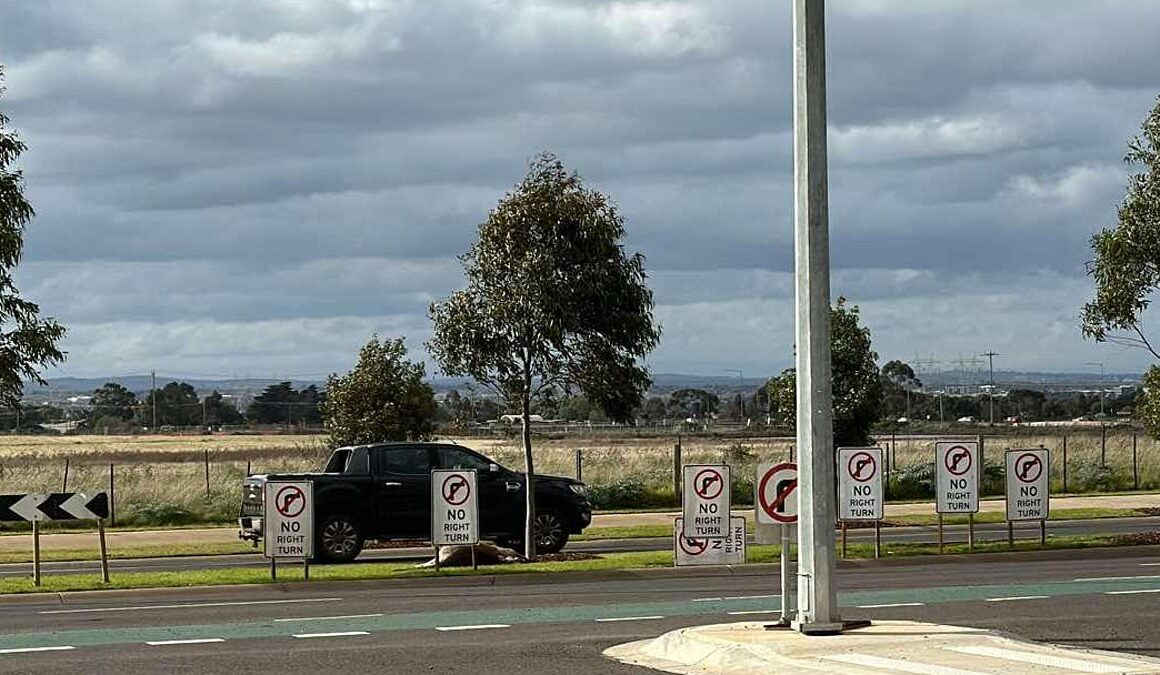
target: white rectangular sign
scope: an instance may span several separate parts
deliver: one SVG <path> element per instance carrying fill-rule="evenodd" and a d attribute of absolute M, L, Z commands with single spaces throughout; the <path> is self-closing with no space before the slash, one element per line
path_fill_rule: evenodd
<path fill-rule="evenodd" d="M 725 565 L 744 564 L 746 560 L 746 526 L 744 517 L 731 517 L 729 537 L 718 539 L 688 538 L 683 535 L 683 518 L 677 517 L 674 523 L 674 561 L 677 566 L 710 565 Z"/>
<path fill-rule="evenodd" d="M 1007 450 L 1005 455 L 1006 475 L 1006 506 L 1008 521 L 1035 520 L 1047 520 L 1049 515 L 1049 498 L 1050 454 L 1049 450 L 1041 448 L 1024 450 Z"/>
<path fill-rule="evenodd" d="M 431 541 L 433 546 L 445 546 L 474 545 L 479 543 L 479 529 L 477 475 L 475 470 L 454 469 L 456 470 L 435 470 L 431 471 L 432 519 Z"/>
<path fill-rule="evenodd" d="M 686 527 L 684 534 L 689 537 L 699 539 L 722 539 L 729 536 L 729 521 L 731 505 L 730 470 L 729 465 L 686 465 L 683 469 L 683 521 Z"/>
<path fill-rule="evenodd" d="M 270 481 L 265 484 L 264 503 L 264 528 L 265 556 L 269 558 L 307 560 L 313 556 L 314 510 L 313 485 L 310 481 L 294 482 L 284 482 Z"/>
<path fill-rule="evenodd" d="M 756 518 L 757 524 L 774 525 L 788 525 L 798 521 L 798 475 L 797 464 L 790 462 L 779 463 L 763 463 L 758 466 L 754 485 Z"/>
<path fill-rule="evenodd" d="M 937 441 L 935 445 L 936 499 L 936 512 L 941 514 L 954 513 L 977 513 L 979 509 L 979 495 L 981 458 L 977 441 Z"/>
<path fill-rule="evenodd" d="M 839 519 L 847 521 L 875 521 L 884 519 L 884 505 L 883 452 L 881 448 L 873 447 L 839 448 L 837 462 Z"/>

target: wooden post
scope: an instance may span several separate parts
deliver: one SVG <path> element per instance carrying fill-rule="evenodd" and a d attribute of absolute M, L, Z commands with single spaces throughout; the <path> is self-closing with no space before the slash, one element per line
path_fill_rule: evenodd
<path fill-rule="evenodd" d="M 476 551 L 478 544 L 473 544 L 471 549 L 472 569 L 474 570 L 478 570 L 478 566 L 477 562 Z"/>
<path fill-rule="evenodd" d="M 681 503 L 682 497 L 681 471 L 682 463 L 682 456 L 681 437 L 679 434 L 673 450 L 673 480 L 674 494 L 678 503 Z"/>
<path fill-rule="evenodd" d="M 115 490 L 114 467 L 114 463 L 109 463 L 109 515 L 110 525 L 115 526 Z"/>
<path fill-rule="evenodd" d="M 1046 545 L 1046 520 L 1040 520 L 1040 541 L 1041 547 Z"/>
<path fill-rule="evenodd" d="M 440 546 L 434 546 L 434 568 L 437 573 L 440 569 L 439 564 L 439 556 Z"/>
<path fill-rule="evenodd" d="M 575 449 L 575 476 L 577 481 L 582 481 L 582 449 Z"/>
<path fill-rule="evenodd" d="M 1068 490 L 1068 474 L 1067 470 L 1068 464 L 1067 456 L 1068 440 L 1068 436 L 1064 433 L 1062 441 L 1063 464 L 1062 471 L 1062 490 L 1065 494 Z"/>
<path fill-rule="evenodd" d="M 968 513 L 968 546 L 969 550 L 974 550 L 974 513 Z"/>
<path fill-rule="evenodd" d="M 69 475 L 70 459 L 66 456 L 61 493 L 67 492 L 68 476 Z"/>
<path fill-rule="evenodd" d="M 204 452 L 205 485 L 206 493 L 206 499 L 210 499 L 210 474 L 209 451 L 207 447 Z"/>
<path fill-rule="evenodd" d="M 1106 425 L 1101 422 L 1101 467 L 1106 467 Z"/>
<path fill-rule="evenodd" d="M 40 549 L 39 526 L 39 521 L 33 520 L 32 524 L 33 544 L 33 568 L 34 585 L 38 587 L 41 585 L 41 570 Z"/>
<path fill-rule="evenodd" d="M 841 526 L 841 556 L 843 559 L 847 558 L 847 523 L 844 521 L 842 521 Z"/>
<path fill-rule="evenodd" d="M 876 559 L 881 558 L 881 521 L 875 521 L 875 530 L 874 553 Z"/>
<path fill-rule="evenodd" d="M 1009 547 L 1013 549 L 1014 543 L 1014 539 L 1013 522 L 1008 520 L 1007 524 L 1008 528 L 1008 539 Z"/>
<path fill-rule="evenodd" d="M 310 578 L 309 573 L 310 568 L 309 564 L 310 562 L 308 557 L 303 559 L 304 581 L 309 581 Z"/>
<path fill-rule="evenodd" d="M 246 475 L 248 477 L 252 475 L 251 466 L 251 460 L 247 460 Z"/>
<path fill-rule="evenodd" d="M 1135 490 L 1139 490 L 1139 479 L 1137 455 L 1137 434 L 1133 433 L 1132 440 L 1132 461 L 1133 483 Z"/>
<path fill-rule="evenodd" d="M 97 519 L 98 530 L 100 551 L 100 555 L 102 578 L 103 583 L 110 583 L 109 567 L 108 560 L 106 538 L 106 533 L 104 519 Z"/>
<path fill-rule="evenodd" d="M 277 559 L 274 557 L 270 557 L 270 572 L 272 581 L 277 581 Z"/>

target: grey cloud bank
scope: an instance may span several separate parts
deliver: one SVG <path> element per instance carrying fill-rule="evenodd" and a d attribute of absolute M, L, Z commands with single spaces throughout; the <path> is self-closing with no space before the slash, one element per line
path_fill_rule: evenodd
<path fill-rule="evenodd" d="M 1 103 L 31 148 L 22 161 L 38 217 L 28 229 L 26 258 L 18 277 L 24 291 L 71 328 L 63 375 L 96 375 L 157 369 L 215 375 L 277 376 L 346 370 L 370 333 L 405 334 L 417 357 L 429 332 L 425 305 L 462 283 L 456 261 L 487 211 L 522 174 L 529 156 L 548 148 L 617 200 L 628 221 L 630 244 L 647 256 L 666 333 L 649 363 L 657 371 L 773 373 L 790 364 L 792 352 L 792 271 L 789 2 L 434 2 L 371 0 L 137 1 L 132 0 L 0 2 L 0 62 L 6 66 L 8 93 Z M 1022 369 L 1076 369 L 1096 359 L 1123 371 L 1143 368 L 1144 354 L 1081 341 L 1075 315 L 1092 288 L 1083 273 L 1093 230 L 1113 223 L 1127 175 L 1123 149 L 1160 92 L 1160 4 L 1146 0 L 1040 0 L 1031 2 L 832 0 L 829 5 L 833 293 L 860 304 L 882 358 L 1002 352 L 1005 366 Z"/>

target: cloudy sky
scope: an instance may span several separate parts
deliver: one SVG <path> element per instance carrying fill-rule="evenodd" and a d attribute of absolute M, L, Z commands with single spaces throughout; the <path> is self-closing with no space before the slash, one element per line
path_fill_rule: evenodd
<path fill-rule="evenodd" d="M 790 364 L 792 343 L 791 76 L 790 0 L 602 1 L 593 0 L 0 0 L 0 60 L 8 73 L 3 108 L 30 148 L 21 161 L 37 216 L 26 232 L 26 258 L 17 275 L 22 290 L 70 328 L 67 363 L 51 375 L 95 376 L 160 371 L 171 375 L 312 377 L 351 367 L 357 348 L 372 334 L 405 335 L 416 357 L 429 333 L 426 305 L 463 284 L 455 256 L 468 248 L 477 225 L 538 151 L 548 148 L 618 202 L 629 224 L 629 246 L 646 254 L 665 336 L 649 363 L 658 372 L 770 374 Z M 1002 369 L 1093 370 L 1084 362 L 1103 361 L 1109 370 L 1138 370 L 1148 361 L 1140 352 L 1082 342 L 1075 317 L 1093 290 L 1083 271 L 1092 232 L 1113 224 L 1126 179 L 1125 147 L 1160 94 L 1160 3 L 1148 0 L 831 0 L 828 7 L 833 291 L 860 305 L 881 358 L 957 360 L 994 349 Z"/>

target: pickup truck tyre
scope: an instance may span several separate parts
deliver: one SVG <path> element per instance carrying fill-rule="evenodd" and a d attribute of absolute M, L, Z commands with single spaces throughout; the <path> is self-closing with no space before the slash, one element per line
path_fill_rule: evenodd
<path fill-rule="evenodd" d="M 317 557 L 324 561 L 335 563 L 344 563 L 353 561 L 362 550 L 364 541 L 360 526 L 357 520 L 344 514 L 335 514 L 324 519 L 318 530 L 318 546 Z"/>
<path fill-rule="evenodd" d="M 534 524 L 535 528 L 534 534 L 536 541 L 536 554 L 551 554 L 558 553 L 568 543 L 569 535 L 562 518 L 559 513 L 551 510 L 538 511 Z"/>

